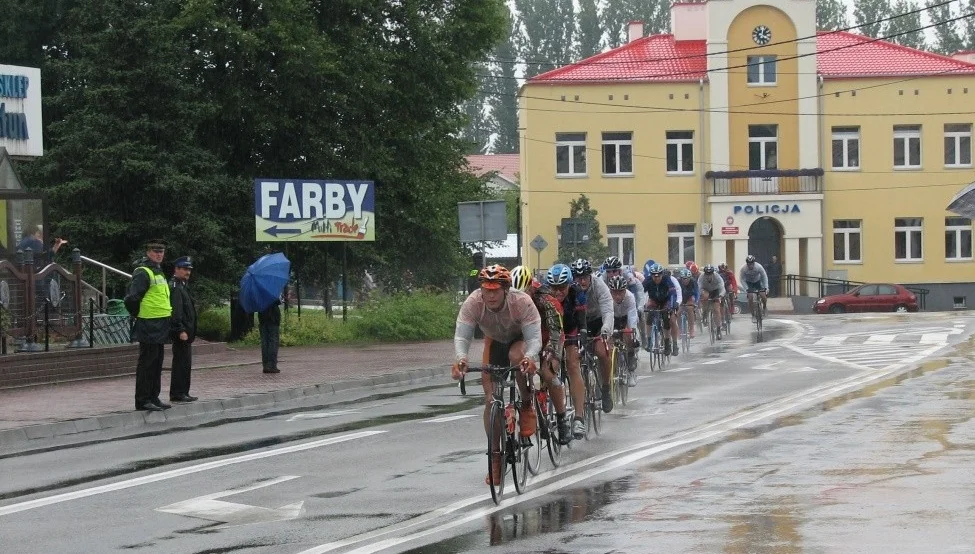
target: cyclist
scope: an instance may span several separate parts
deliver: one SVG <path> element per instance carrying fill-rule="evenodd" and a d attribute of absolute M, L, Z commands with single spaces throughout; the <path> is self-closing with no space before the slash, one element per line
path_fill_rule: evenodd
<path fill-rule="evenodd" d="M 586 327 L 588 335 L 596 337 L 596 343 L 593 349 L 600 366 L 602 381 L 602 407 L 604 412 L 610 413 L 614 406 L 609 383 L 610 372 L 609 361 L 609 350 L 608 337 L 612 334 L 613 316 L 613 301 L 608 287 L 602 279 L 593 279 L 591 262 L 584 259 L 578 259 L 569 266 L 575 283 L 586 299 L 585 305 L 586 315 Z"/>
<path fill-rule="evenodd" d="M 498 366 L 521 366 L 516 378 L 523 397 L 527 394 L 525 374 L 535 373 L 536 367 L 535 359 L 541 348 L 541 326 L 539 313 L 530 297 L 521 291 L 511 289 L 511 273 L 503 266 L 495 264 L 483 268 L 478 274 L 479 288 L 471 293 L 464 302 L 457 317 L 454 340 L 455 346 L 455 362 L 452 368 L 452 377 L 456 380 L 462 377 L 468 366 L 467 358 L 475 327 L 479 327 L 490 342 L 484 349 L 483 363 Z M 493 390 L 491 374 L 484 372 L 481 381 L 485 396 L 485 407 L 483 418 L 485 433 L 489 434 L 489 421 Z M 521 414 L 521 433 L 523 437 L 533 435 L 537 423 L 533 409 Z M 499 482 L 501 477 L 502 461 L 499 456 L 492 459 L 492 472 Z M 489 483 L 491 475 L 484 480 Z"/>
<path fill-rule="evenodd" d="M 674 278 L 665 276 L 665 270 L 658 264 L 654 264 L 650 269 L 651 278 L 644 282 L 644 290 L 648 298 L 645 309 L 660 309 L 665 310 L 662 319 L 665 337 L 664 354 L 678 356 L 677 335 L 677 327 L 674 319 L 677 307 L 680 305 L 679 288 Z M 650 322 L 648 317 L 648 326 Z"/>
<path fill-rule="evenodd" d="M 681 308 L 687 315 L 690 337 L 695 339 L 695 325 L 696 307 L 700 301 L 700 289 L 699 291 L 697 280 L 693 278 L 692 270 L 685 268 L 680 270 L 679 282 L 681 287 L 681 295 L 682 297 Z"/>
<path fill-rule="evenodd" d="M 741 268 L 739 274 L 740 281 L 744 284 L 747 293 L 758 293 L 761 299 L 763 314 L 766 312 L 767 304 L 768 277 L 766 271 L 762 265 L 758 263 L 754 255 L 748 255 L 744 264 Z M 748 299 L 749 309 L 749 313 L 753 313 L 753 301 L 750 295 Z"/>
<path fill-rule="evenodd" d="M 698 281 L 698 285 L 702 298 L 702 309 L 708 310 L 707 305 L 703 303 L 711 299 L 715 299 L 714 312 L 710 314 L 704 311 L 705 318 L 712 317 L 717 317 L 717 331 L 716 336 L 717 340 L 721 340 L 721 323 L 723 321 L 721 300 L 725 293 L 724 281 L 721 276 L 717 275 L 713 265 L 708 264 L 704 266 L 703 272 Z"/>
<path fill-rule="evenodd" d="M 586 294 L 575 285 L 570 267 L 564 264 L 555 264 L 546 275 L 546 282 L 550 284 L 556 293 L 556 298 L 561 297 L 564 317 L 563 322 L 563 332 L 565 337 L 564 360 L 569 383 L 570 392 L 576 409 L 572 427 L 572 434 L 575 439 L 583 439 L 587 430 L 584 416 L 585 388 L 582 378 L 578 347 L 580 343 L 579 330 L 586 327 Z"/>
<path fill-rule="evenodd" d="M 541 317 L 542 345 L 540 371 L 541 377 L 548 389 L 554 404 L 558 423 L 559 441 L 563 444 L 568 444 L 571 439 L 571 427 L 565 419 L 565 396 L 563 384 L 559 378 L 561 361 L 563 354 L 563 309 L 561 301 L 568 289 L 568 275 L 564 282 L 558 286 L 561 290 L 557 293 L 549 281 L 547 273 L 543 284 L 533 278 L 531 270 L 524 266 L 517 266 L 511 270 L 513 288 L 527 293 L 532 298 Z"/>
<path fill-rule="evenodd" d="M 692 279 L 696 282 L 700 276 L 700 271 L 698 265 L 692 260 L 687 260 L 685 264 L 686 269 L 690 270 L 692 275 Z"/>
<path fill-rule="evenodd" d="M 628 368 L 627 387 L 636 387 L 637 350 L 638 344 L 633 336 L 633 331 L 639 322 L 636 300 L 632 293 L 628 289 L 628 279 L 620 274 L 610 279 L 609 286 L 614 305 L 614 330 L 622 330 L 624 334 L 624 340 L 626 345 L 628 358 Z"/>
<path fill-rule="evenodd" d="M 729 301 L 728 306 L 731 311 L 728 317 L 732 317 L 734 313 L 733 307 L 735 306 L 738 288 L 738 284 L 734 273 L 725 262 L 721 262 L 718 267 L 718 273 L 721 277 L 723 281 L 725 290 Z"/>
<path fill-rule="evenodd" d="M 627 279 L 627 288 L 633 295 L 637 305 L 641 305 L 644 277 L 643 273 L 635 270 L 634 266 L 630 265 L 624 265 L 618 257 L 614 256 L 609 256 L 603 264 L 604 270 L 604 278 L 608 285 L 612 276 L 621 275 Z M 643 324 L 643 312 L 638 310 L 638 323 L 637 327 L 639 331 L 641 341 L 645 341 L 645 328 Z"/>

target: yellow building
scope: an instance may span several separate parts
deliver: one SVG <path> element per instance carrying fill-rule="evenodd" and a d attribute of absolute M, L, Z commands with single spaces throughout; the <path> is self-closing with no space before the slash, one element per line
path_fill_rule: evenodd
<path fill-rule="evenodd" d="M 530 252 L 527 241 L 539 234 L 555 246 L 562 218 L 568 217 L 569 201 L 586 194 L 599 215 L 602 233 L 615 253 L 638 266 L 648 259 L 675 266 L 692 257 L 700 264 L 726 262 L 738 269 L 750 252 L 766 263 L 775 255 L 783 262 L 783 274 L 920 285 L 928 288 L 927 309 L 946 309 L 975 301 L 972 223 L 945 210 L 952 197 L 975 178 L 972 162 L 972 128 L 975 117 L 975 66 L 961 53 L 952 59 L 845 32 L 816 32 L 815 0 L 711 0 L 672 5 L 672 34 L 644 37 L 641 23 L 630 23 L 628 44 L 530 79 L 520 92 L 521 168 L 525 252 Z M 542 266 L 554 263 L 558 248 L 552 247 L 541 253 Z"/>

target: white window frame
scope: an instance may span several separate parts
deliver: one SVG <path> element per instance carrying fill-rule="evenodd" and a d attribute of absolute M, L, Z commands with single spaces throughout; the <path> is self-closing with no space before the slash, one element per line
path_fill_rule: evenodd
<path fill-rule="evenodd" d="M 831 163 L 833 171 L 856 171 L 860 170 L 860 154 L 861 150 L 860 145 L 860 128 L 854 126 L 832 127 L 831 150 Z M 836 166 L 834 153 L 838 147 L 842 149 L 842 165 Z M 850 148 L 851 144 L 855 144 L 856 150 L 856 161 L 855 165 L 850 163 Z"/>
<path fill-rule="evenodd" d="M 694 135 L 693 131 L 666 131 L 666 159 L 667 169 L 666 173 L 669 175 L 690 175 L 694 173 L 694 154 L 693 150 L 694 140 Z M 676 170 L 670 170 L 671 162 L 671 145 L 676 152 Z M 689 169 L 684 169 L 685 155 L 690 158 L 689 165 Z M 678 137 L 678 134 L 690 134 L 689 138 L 685 138 L 684 136 Z"/>
<path fill-rule="evenodd" d="M 923 218 L 907 217 L 905 218 L 895 218 L 895 262 L 922 262 L 924 253 L 923 248 Z M 904 257 L 897 257 L 897 247 L 898 235 L 904 235 Z M 916 257 L 912 255 L 913 248 L 915 241 L 919 244 L 920 256 Z"/>
<path fill-rule="evenodd" d="M 772 124 L 766 125 L 749 125 L 749 136 L 748 140 L 749 144 L 749 169 L 751 169 L 751 144 L 760 144 L 760 155 L 761 167 L 756 169 L 760 170 L 773 169 L 777 169 L 778 137 L 777 133 L 778 129 L 778 125 Z M 753 126 L 754 128 L 763 127 L 772 127 L 775 133 L 772 137 L 754 137 L 751 135 Z M 775 160 L 771 167 L 769 167 L 768 153 L 768 144 L 774 144 L 774 151 Z"/>
<path fill-rule="evenodd" d="M 617 132 L 603 132 L 601 154 L 602 154 L 601 169 L 603 176 L 633 176 L 633 135 L 632 131 L 619 131 Z M 614 172 L 607 172 L 606 161 L 606 146 L 612 147 L 615 151 L 616 166 Z M 622 164 L 622 157 L 620 153 L 624 146 L 629 146 L 629 159 L 630 171 L 626 172 L 621 170 Z M 606 138 L 607 135 L 618 135 L 624 134 L 629 135 L 629 139 L 622 139 Z"/>
<path fill-rule="evenodd" d="M 951 261 L 969 261 L 973 260 L 972 251 L 972 220 L 968 218 L 958 217 L 945 217 L 945 234 L 946 260 Z M 952 256 L 947 250 L 949 235 L 954 235 L 954 239 L 955 251 Z M 962 237 L 966 232 L 968 235 L 968 244 L 969 248 L 966 256 L 961 250 L 963 242 Z M 968 220 L 967 224 L 961 223 L 961 220 Z"/>
<path fill-rule="evenodd" d="M 863 249 L 862 220 L 839 219 L 833 221 L 833 231 L 834 245 L 833 262 L 839 264 L 862 264 Z M 858 234 L 859 246 L 859 256 L 855 259 L 851 257 L 851 249 L 850 245 L 851 235 Z M 842 240 L 844 257 L 840 259 L 836 258 L 835 244 L 837 240 Z M 839 222 L 851 223 L 855 223 L 855 226 L 838 226 Z"/>
<path fill-rule="evenodd" d="M 759 56 L 747 56 L 746 61 L 747 65 L 746 74 L 746 81 L 749 86 L 775 86 L 777 83 L 777 56 L 773 55 L 761 55 Z"/>
<path fill-rule="evenodd" d="M 944 143 L 945 141 L 945 167 L 954 168 L 969 168 L 973 167 L 972 160 L 972 124 L 945 124 Z M 949 160 L 949 153 L 948 146 L 949 142 L 954 142 L 954 160 Z M 963 160 L 963 155 L 967 153 L 968 161 L 966 164 Z M 967 142 L 967 148 L 963 147 L 965 142 Z"/>
<path fill-rule="evenodd" d="M 607 245 L 610 251 L 610 255 L 618 256 L 626 265 L 635 265 L 635 226 L 631 225 L 611 225 L 607 227 Z M 626 242 L 628 239 L 630 243 L 629 253 L 627 255 Z M 628 230 L 618 230 L 622 228 Z"/>
<path fill-rule="evenodd" d="M 564 133 L 556 133 L 556 177 L 587 177 L 588 162 L 586 147 L 586 132 L 568 132 Z M 569 167 L 569 171 L 565 173 L 560 173 L 558 165 L 559 153 L 559 148 L 566 148 L 568 156 Z M 575 155 L 577 151 L 581 151 L 584 167 L 582 171 L 577 171 L 575 164 Z M 582 135 L 582 140 L 563 138 L 570 135 Z"/>
<path fill-rule="evenodd" d="M 923 146 L 921 140 L 921 125 L 895 125 L 893 135 L 894 169 L 909 169 L 913 170 L 922 168 L 923 162 Z M 916 141 L 917 145 L 918 155 L 917 164 L 912 164 L 910 159 L 911 147 L 911 141 Z M 897 165 L 896 159 L 898 150 L 903 154 L 904 165 Z M 898 146 L 898 141 L 902 142 Z"/>
<path fill-rule="evenodd" d="M 685 260 L 681 259 L 674 260 L 671 256 L 671 243 L 672 239 L 676 239 L 678 248 L 678 258 L 682 258 L 684 253 L 688 248 L 692 248 L 696 254 L 696 228 L 695 224 L 668 224 L 668 265 L 683 265 Z"/>

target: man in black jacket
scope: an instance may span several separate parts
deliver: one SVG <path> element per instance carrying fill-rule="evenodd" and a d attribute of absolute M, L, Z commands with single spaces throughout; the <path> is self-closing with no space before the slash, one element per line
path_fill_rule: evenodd
<path fill-rule="evenodd" d="M 137 263 L 125 300 L 126 308 L 135 319 L 132 333 L 133 339 L 139 343 L 139 354 L 136 372 L 135 410 L 157 411 L 170 408 L 170 404 L 165 404 L 159 399 L 164 346 L 170 339 L 172 309 L 170 299 L 170 290 L 160 265 L 165 255 L 166 245 L 164 240 L 154 239 L 147 242 L 146 258 Z"/>
<path fill-rule="evenodd" d="M 281 316 L 279 306 L 282 303 L 276 299 L 273 304 L 258 314 L 260 336 L 261 342 L 263 373 L 281 373 L 277 366 Z"/>
<path fill-rule="evenodd" d="M 191 258 L 185 256 L 177 259 L 174 264 L 174 274 L 170 284 L 170 297 L 172 308 L 172 354 L 173 354 L 171 375 L 170 400 L 174 402 L 193 402 L 198 398 L 189 395 L 192 361 L 192 343 L 195 339 L 197 316 L 188 285 L 188 281 L 193 267 Z"/>

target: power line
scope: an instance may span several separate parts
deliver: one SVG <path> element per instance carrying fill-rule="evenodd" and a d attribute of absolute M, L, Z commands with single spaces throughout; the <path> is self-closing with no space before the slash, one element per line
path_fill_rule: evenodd
<path fill-rule="evenodd" d="M 657 58 L 637 59 L 632 61 L 652 61 L 656 62 L 667 61 L 675 61 L 742 52 L 798 42 L 817 38 L 819 33 L 812 35 L 773 43 L 765 45 L 734 49 L 709 53 Z M 920 8 L 873 21 L 829 31 L 823 35 L 845 32 L 886 22 L 895 19 L 919 13 L 950 4 L 960 0 L 948 0 L 943 2 Z M 548 61 L 522 61 L 515 59 L 494 58 L 486 61 L 498 63 L 504 63 L 534 65 L 558 65 L 557 63 Z M 594 61 L 586 65 L 597 65 L 602 64 L 615 65 L 620 62 L 602 62 Z M 601 53 L 607 53 L 612 50 Z"/>

